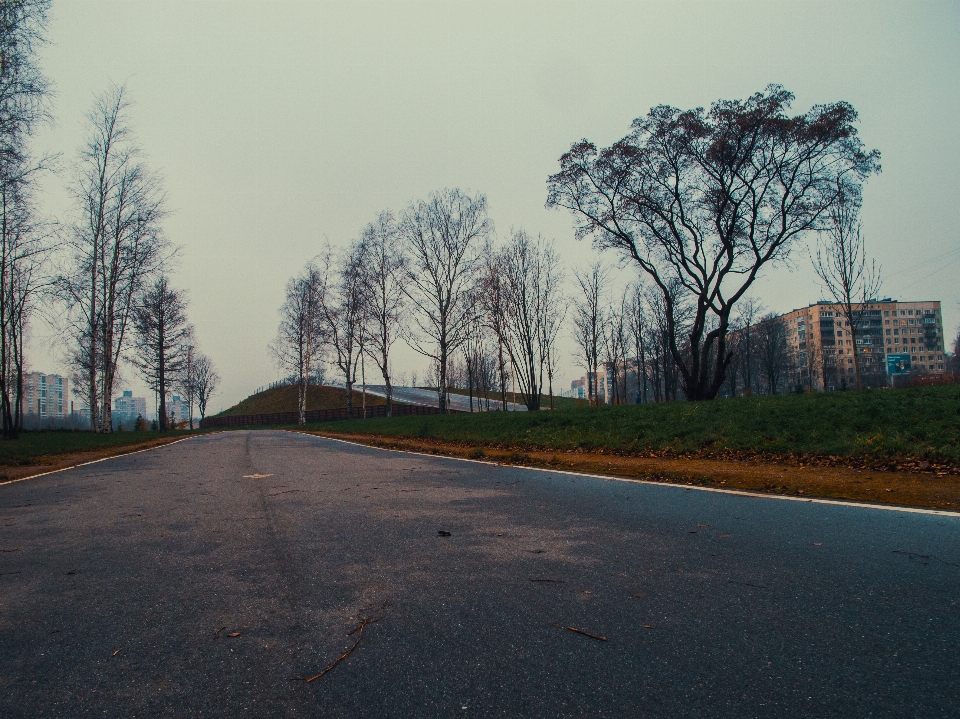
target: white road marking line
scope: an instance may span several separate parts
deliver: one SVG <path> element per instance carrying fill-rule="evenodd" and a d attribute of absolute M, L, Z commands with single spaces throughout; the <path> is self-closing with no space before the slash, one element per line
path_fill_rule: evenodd
<path fill-rule="evenodd" d="M 897 506 L 872 504 L 850 501 L 787 496 L 739 490 L 686 485 L 623 477 L 612 475 L 600 475 L 564 470 L 507 464 L 489 461 L 424 453 L 407 450 L 379 447 L 337 438 L 326 437 L 295 430 L 280 430 L 325 440 L 341 442 L 371 449 L 396 452 L 439 459 L 444 459 L 498 466 L 506 466 L 511 468 L 614 481 L 651 485 L 678 489 L 730 494 L 755 498 L 833 505 L 950 517 L 960 520 L 960 512 Z"/>

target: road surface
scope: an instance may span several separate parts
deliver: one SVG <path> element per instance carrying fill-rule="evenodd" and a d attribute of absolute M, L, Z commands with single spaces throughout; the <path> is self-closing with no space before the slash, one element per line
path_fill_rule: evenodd
<path fill-rule="evenodd" d="M 293 433 L 233 430 L 0 487 L 0 717 L 16 717 L 639 717 L 955 717 L 960 701 L 960 524 L 957 517 L 759 498 L 577 476 L 378 450 Z M 315 682 L 305 683 L 358 642 L 351 653 Z"/>

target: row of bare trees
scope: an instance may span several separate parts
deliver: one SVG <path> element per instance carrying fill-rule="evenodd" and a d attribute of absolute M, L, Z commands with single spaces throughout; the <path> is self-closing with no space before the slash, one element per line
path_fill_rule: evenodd
<path fill-rule="evenodd" d="M 130 105 L 125 87 L 114 87 L 97 97 L 87 120 L 87 138 L 74 169 L 71 188 L 78 210 L 78 219 L 67 228 L 65 243 L 69 258 L 56 277 L 55 289 L 67 310 L 60 325 L 74 344 L 70 359 L 74 369 L 75 390 L 86 396 L 93 431 L 111 432 L 113 395 L 123 360 L 133 364 L 156 395 L 159 429 L 167 430 L 170 420 L 165 400 L 171 391 L 179 391 L 188 405 L 191 429 L 195 404 L 203 415 L 219 380 L 210 359 L 198 352 L 192 326 L 187 322 L 185 294 L 171 287 L 167 273 L 177 253 L 163 231 L 166 204 L 161 179 L 145 162 L 129 121 Z"/>
<path fill-rule="evenodd" d="M 599 261 L 574 274 L 579 292 L 574 297 L 573 322 L 573 338 L 577 347 L 576 360 L 587 372 L 586 396 L 590 403 L 628 404 L 677 399 L 679 375 L 671 350 L 669 338 L 670 327 L 682 326 L 683 317 L 666 317 L 669 305 L 663 302 L 660 294 L 645 286 L 642 281 L 630 283 L 619 294 L 613 290 L 610 268 Z M 601 369 L 607 385 L 598 386 Z"/>
<path fill-rule="evenodd" d="M 328 249 L 288 283 L 278 335 L 270 347 L 279 366 L 297 378 L 301 422 L 305 419 L 307 386 L 319 362 L 328 362 L 346 386 L 348 407 L 352 408 L 352 390 L 358 378 L 366 385 L 366 361 L 371 361 L 386 387 L 388 415 L 392 404 L 393 385 L 391 357 L 396 341 L 401 340 L 429 361 L 434 370 L 440 410 L 446 412 L 451 370 L 458 365 L 464 367 L 472 408 L 474 392 L 489 401 L 491 393 L 499 391 L 505 407 L 508 374 L 530 410 L 539 409 L 545 386 L 550 396 L 558 361 L 557 344 L 566 311 L 562 293 L 563 273 L 553 243 L 516 229 L 502 246 L 495 242 L 484 195 L 471 195 L 458 189 L 446 189 L 412 203 L 398 216 L 386 210 L 363 230 L 358 239 L 338 253 Z"/>
<path fill-rule="evenodd" d="M 218 380 L 209 360 L 198 353 L 183 316 L 183 295 L 170 289 L 165 274 L 175 251 L 162 232 L 166 201 L 159 176 L 146 165 L 129 123 L 129 103 L 125 89 L 117 86 L 97 97 L 87 118 L 86 139 L 75 162 L 67 163 L 68 188 L 75 202 L 73 221 L 43 220 L 34 202 L 36 179 L 44 172 L 62 170 L 60 157 L 32 157 L 28 141 L 37 124 L 49 119 L 49 84 L 37 64 L 37 50 L 44 42 L 50 0 L 6 0 L 0 4 L 0 408 L 4 438 L 15 438 L 23 427 L 22 406 L 26 327 L 36 318 L 44 318 L 67 339 L 75 389 L 89 409 L 92 430 L 104 432 L 112 431 L 111 405 L 123 362 L 130 361 L 158 392 L 161 428 L 166 426 L 165 391 L 175 387 L 203 409 Z M 207 376 L 197 384 L 197 372 Z"/>
<path fill-rule="evenodd" d="M 37 62 L 37 51 L 44 41 L 49 0 L 10 0 L 0 4 L 0 412 L 4 439 L 16 438 L 22 426 L 21 401 L 25 363 L 24 338 L 28 321 L 37 306 L 40 294 L 49 284 L 49 263 L 54 247 L 49 224 L 40 220 L 34 199 L 35 178 L 51 164 L 51 158 L 35 158 L 30 154 L 29 139 L 35 128 L 50 117 L 48 105 L 49 85 Z"/>

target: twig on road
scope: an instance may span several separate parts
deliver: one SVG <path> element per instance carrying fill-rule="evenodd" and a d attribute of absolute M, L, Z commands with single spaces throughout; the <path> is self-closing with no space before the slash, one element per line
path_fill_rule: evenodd
<path fill-rule="evenodd" d="M 567 629 L 573 632 L 584 635 L 597 640 L 603 641 L 607 641 L 607 638 L 603 636 L 593 634 L 577 628 L 568 625 Z"/>
<path fill-rule="evenodd" d="M 359 625 L 347 633 L 347 637 L 357 633 L 357 638 L 353 645 L 345 652 L 338 657 L 321 672 L 304 680 L 306 683 L 310 683 L 321 678 L 338 664 L 349 656 L 356 648 L 362 639 L 364 628 L 368 625 L 378 622 L 382 617 L 372 619 L 364 617 Z"/>
<path fill-rule="evenodd" d="M 547 578 L 529 578 L 529 581 L 533 582 L 552 583 L 564 583 L 564 580 L 559 580 Z"/>

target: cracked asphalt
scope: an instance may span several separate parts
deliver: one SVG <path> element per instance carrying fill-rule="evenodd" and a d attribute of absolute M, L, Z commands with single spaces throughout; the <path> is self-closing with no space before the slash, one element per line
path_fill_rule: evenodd
<path fill-rule="evenodd" d="M 287 432 L 239 431 L 212 435 L 0 487 L 0 717 L 108 716 L 405 717 L 953 717 L 960 701 L 960 517 L 740 496 L 391 452 Z M 306 683 L 351 648 L 356 648 L 318 680 Z"/>

